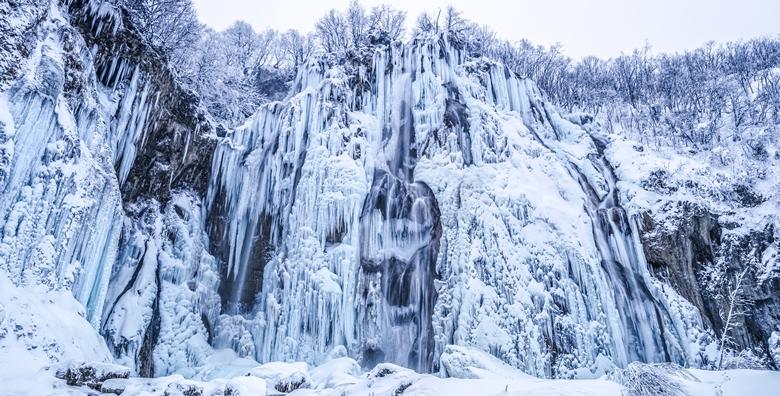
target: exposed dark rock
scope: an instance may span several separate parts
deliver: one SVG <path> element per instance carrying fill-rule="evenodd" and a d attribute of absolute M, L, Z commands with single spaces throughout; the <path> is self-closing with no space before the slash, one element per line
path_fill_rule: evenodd
<path fill-rule="evenodd" d="M 156 281 L 156 294 L 152 308 L 152 315 L 148 326 L 144 333 L 144 337 L 138 355 L 138 366 L 139 374 L 144 377 L 154 377 L 155 373 L 153 352 L 156 346 L 159 335 L 161 322 L 160 311 L 159 305 L 160 305 L 161 284 L 160 277 L 160 268 L 158 264 L 155 275 Z"/>
<path fill-rule="evenodd" d="M 764 277 L 764 269 L 761 261 L 763 252 L 771 245 L 777 246 L 777 238 L 776 231 L 771 224 L 762 230 L 754 230 L 748 233 L 724 233 L 717 258 L 726 264 L 726 276 L 730 279 L 745 269 L 749 268 L 743 288 L 746 299 L 752 303 L 748 315 L 740 318 L 741 321 L 732 334 L 738 347 L 744 348 L 759 349 L 766 353 L 769 348 L 768 341 L 773 331 L 780 331 L 780 277 L 774 276 Z M 721 310 L 725 308 L 726 301 L 719 301 Z M 780 367 L 780 362 L 774 361 L 774 368 Z M 722 324 L 716 329 L 721 330 Z"/>
<path fill-rule="evenodd" d="M 745 296 L 752 304 L 748 315 L 738 318 L 739 323 L 730 333 L 739 349 L 757 349 L 763 353 L 769 350 L 768 340 L 772 333 L 780 328 L 780 280 L 776 277 L 761 277 L 761 255 L 771 245 L 776 243 L 775 228 L 769 224 L 765 229 L 746 232 L 732 232 L 738 225 L 719 222 L 718 216 L 709 212 L 703 207 L 686 202 L 668 203 L 662 221 L 657 221 L 653 215 L 645 214 L 643 218 L 643 231 L 641 236 L 647 261 L 654 274 L 671 285 L 680 294 L 700 310 L 704 323 L 720 337 L 724 326 L 720 313 L 728 309 L 728 301 L 717 294 L 725 291 L 726 285 L 713 285 L 704 275 L 707 269 L 717 265 L 722 266 L 724 279 L 730 279 L 748 268 L 743 289 Z M 775 368 L 780 362 L 774 362 Z"/>
<path fill-rule="evenodd" d="M 251 312 L 254 307 L 256 297 L 262 288 L 264 270 L 269 258 L 269 253 L 273 248 L 270 242 L 273 224 L 272 217 L 263 213 L 254 234 L 247 234 L 247 242 L 251 243 L 250 257 L 248 261 L 247 275 L 243 279 L 228 273 L 228 246 L 221 235 L 216 234 L 224 225 L 218 226 L 210 231 L 211 250 L 216 256 L 221 258 L 220 275 L 222 281 L 219 286 L 219 292 L 222 302 L 222 311 L 233 314 Z M 234 292 L 239 289 L 243 291 L 239 294 Z M 243 287 L 237 283 L 244 281 Z"/>
<path fill-rule="evenodd" d="M 309 386 L 307 378 L 300 376 L 295 377 L 287 378 L 277 381 L 273 388 L 280 392 L 285 393 L 289 393 L 299 389 L 307 388 Z"/>
<path fill-rule="evenodd" d="M 163 394 L 163 396 L 201 396 L 205 394 L 203 388 L 194 384 L 177 382 L 172 382 L 174 383 L 169 384 Z M 225 392 L 226 396 L 229 393 Z"/>
<path fill-rule="evenodd" d="M 378 364 L 368 375 L 369 378 L 383 378 L 387 376 L 392 375 L 398 372 L 397 366 L 390 364 Z"/>
<path fill-rule="evenodd" d="M 403 394 L 412 384 L 411 382 L 405 382 L 397 387 L 394 391 L 393 394 L 395 396 L 399 396 Z"/>
<path fill-rule="evenodd" d="M 765 202 L 766 198 L 754 191 L 751 187 L 746 185 L 741 184 L 735 186 L 733 190 L 735 200 L 742 206 L 747 207 L 754 207 L 759 205 Z"/>
<path fill-rule="evenodd" d="M 103 382 L 99 390 L 103 393 L 108 393 L 112 394 L 121 395 L 125 390 L 127 386 L 127 379 L 123 378 L 116 378 L 112 379 L 109 379 Z"/>
<path fill-rule="evenodd" d="M 653 217 L 646 213 L 642 218 L 643 224 L 641 238 L 646 258 L 652 272 L 656 276 L 672 285 L 680 294 L 703 312 L 708 325 L 712 326 L 711 318 L 717 315 L 717 308 L 712 302 L 703 298 L 696 274 L 706 265 L 713 264 L 715 257 L 715 253 L 720 243 L 721 230 L 716 217 L 710 214 L 703 208 L 687 203 L 677 203 L 675 208 L 667 208 L 671 214 L 667 216 L 663 224 L 657 223 Z"/>
<path fill-rule="evenodd" d="M 95 48 L 94 65 L 99 81 L 107 87 L 115 87 L 130 79 L 129 73 L 121 74 L 115 64 L 125 64 L 125 71 L 138 67 L 150 84 L 154 104 L 146 121 L 144 145 L 139 143 L 136 157 L 127 179 L 122 186 L 123 200 L 128 203 L 140 196 L 153 197 L 164 203 L 168 200 L 172 189 L 187 186 L 204 196 L 208 184 L 212 155 L 216 142 L 213 137 L 222 134 L 202 107 L 198 95 L 182 85 L 169 65 L 169 59 L 146 43 L 136 31 L 126 10 L 120 7 L 121 26 L 115 30 L 111 28 L 115 22 L 110 17 L 92 14 L 86 0 L 75 0 L 69 3 L 71 22 L 80 32 L 89 47 Z"/>
<path fill-rule="evenodd" d="M 0 53 L 9 55 L 0 58 L 0 91 L 3 91 L 22 74 L 23 68 L 19 67 L 19 60 L 28 58 L 38 42 L 37 31 L 39 26 L 48 16 L 50 2 L 46 0 L 8 0 L 0 3 Z"/>
<path fill-rule="evenodd" d="M 463 156 L 464 165 L 472 165 L 473 163 L 471 148 L 471 144 L 470 123 L 468 117 L 469 113 L 468 108 L 465 104 L 457 87 L 453 84 L 445 84 L 448 93 L 448 97 L 445 103 L 446 104 L 443 121 L 444 125 L 456 132 L 459 146 Z"/>
<path fill-rule="evenodd" d="M 652 171 L 650 175 L 640 183 L 641 187 L 647 190 L 663 194 L 669 194 L 677 191 L 677 187 L 673 185 L 669 184 L 669 178 L 670 176 L 667 171 L 659 169 Z"/>
<path fill-rule="evenodd" d="M 130 373 L 130 369 L 122 366 L 111 364 L 96 362 L 79 362 L 75 363 L 66 364 L 60 367 L 56 368 L 55 376 L 60 379 L 65 380 L 68 385 L 73 386 L 86 386 L 96 390 L 100 390 L 103 383 L 110 379 L 125 378 L 129 378 Z"/>

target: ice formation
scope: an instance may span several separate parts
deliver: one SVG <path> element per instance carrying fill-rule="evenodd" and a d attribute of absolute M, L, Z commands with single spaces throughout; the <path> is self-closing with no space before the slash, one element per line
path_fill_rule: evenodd
<path fill-rule="evenodd" d="M 239 347 L 260 361 L 292 359 L 316 361 L 341 344 L 365 366 L 387 361 L 424 371 L 438 370 L 438 356 L 447 344 L 475 345 L 536 376 L 581 374 L 580 369 L 596 368 L 603 357 L 619 366 L 635 360 L 696 364 L 691 335 L 702 330 L 701 320 L 686 306 L 671 305 L 666 294 L 652 281 L 637 238 L 636 220 L 618 205 L 614 175 L 598 147 L 601 143 L 582 128 L 560 117 L 530 81 L 518 78 L 501 65 L 487 61 L 469 61 L 442 38 L 378 49 L 370 65 L 362 65 L 351 85 L 344 70 L 313 61 L 298 75 L 295 92 L 285 101 L 264 107 L 242 127 L 230 133 L 216 150 L 207 202 L 211 240 L 224 240 L 216 254 L 225 259 L 222 321 L 244 326 L 253 344 Z M 236 339 L 219 333 L 216 340 Z"/>
<path fill-rule="evenodd" d="M 452 385 L 408 370 L 479 380 L 500 392 L 498 380 L 527 381 L 527 375 L 556 378 L 593 377 L 635 361 L 702 366 L 714 351 L 712 325 L 697 301 L 654 275 L 646 256 L 647 197 L 625 182 L 635 165 L 614 151 L 631 152 L 625 143 L 602 135 L 598 125 L 560 114 L 531 80 L 520 78 L 498 62 L 467 56 L 442 35 L 377 46 L 371 59 L 334 66 L 326 57 L 314 57 L 301 68 L 287 99 L 262 106 L 244 125 L 228 132 L 200 129 L 211 122 L 198 108 L 197 97 L 178 86 L 164 62 L 127 29 L 120 11 L 104 1 L 75 1 L 38 5 L 43 11 L 19 22 L 38 20 L 33 50 L 12 82 L 0 81 L 0 281 L 0 348 L 12 322 L 33 327 L 19 315 L 5 321 L 3 302 L 21 298 L 27 288 L 50 299 L 68 292 L 85 308 L 67 299 L 61 304 L 73 329 L 95 328 L 106 342 L 105 346 L 94 332 L 85 337 L 85 356 L 72 352 L 72 334 L 27 339 L 84 360 L 115 360 L 137 375 L 169 377 L 127 387 L 185 390 L 192 386 L 276 389 L 305 384 L 321 388 L 384 386 L 390 391 Z M 759 253 L 769 282 L 778 247 L 771 245 Z M 34 316 L 58 311 L 45 301 L 29 300 Z M 37 355 L 29 359 L 59 361 L 57 354 Z M 768 341 L 774 351 L 780 338 L 775 331 Z"/>
<path fill-rule="evenodd" d="M 0 236 L 0 263 L 15 281 L 71 289 L 78 300 L 86 306 L 87 319 L 98 326 L 108 287 L 108 279 L 116 257 L 122 214 L 118 182 L 112 166 L 112 156 L 99 112 L 97 93 L 86 87 L 82 98 L 72 99 L 64 90 L 68 79 L 62 66 L 66 62 L 91 63 L 88 52 L 67 52 L 62 45 L 78 45 L 79 37 L 53 7 L 54 16 L 42 27 L 41 38 L 26 65 L 27 74 L 0 97 L 0 107 L 6 111 L 0 136 L 4 143 L 4 151 L 9 157 L 1 185 L 0 214 L 3 224 Z M 80 104 L 73 108 L 74 100 Z"/>

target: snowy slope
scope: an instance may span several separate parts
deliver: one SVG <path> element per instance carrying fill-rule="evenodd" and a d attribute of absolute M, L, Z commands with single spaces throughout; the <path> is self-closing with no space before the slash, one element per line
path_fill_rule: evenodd
<path fill-rule="evenodd" d="M 53 362 L 65 362 L 73 360 L 82 360 L 106 362 L 112 361 L 112 357 L 103 340 L 85 318 L 86 314 L 82 305 L 77 302 L 68 290 L 49 290 L 44 286 L 18 287 L 10 280 L 5 272 L 0 272 L 0 384 L 0 394 L 6 395 L 23 394 L 47 394 L 52 388 L 65 387 L 50 374 L 41 371 Z"/>
<path fill-rule="evenodd" d="M 714 394 L 728 396 L 746 394 L 771 395 L 780 383 L 780 374 L 771 371 L 733 370 L 716 372 L 665 367 L 641 368 L 637 370 L 644 374 L 617 381 L 608 377 L 582 380 L 546 379 L 534 378 L 477 351 L 461 348 L 456 353 L 458 357 L 450 360 L 446 353 L 442 358 L 449 361 L 453 376 L 446 378 L 423 374 L 392 364 L 381 364 L 366 373 L 362 371 L 355 360 L 345 357 L 335 357 L 313 368 L 304 363 L 269 363 L 262 365 L 229 364 L 234 358 L 217 358 L 201 368 L 201 372 L 190 380 L 179 375 L 151 378 L 125 378 L 113 376 L 114 367 L 109 365 L 94 365 L 97 375 L 87 378 L 109 378 L 90 382 L 89 385 L 67 384 L 65 380 L 55 379 L 52 374 L 56 368 L 42 370 L 32 377 L 4 378 L 4 387 L 0 394 L 32 394 L 69 395 L 103 393 L 129 395 L 186 395 L 197 394 L 220 395 L 399 395 L 475 395 L 622 395 L 651 390 L 657 386 L 662 386 L 657 394 L 701 396 Z"/>

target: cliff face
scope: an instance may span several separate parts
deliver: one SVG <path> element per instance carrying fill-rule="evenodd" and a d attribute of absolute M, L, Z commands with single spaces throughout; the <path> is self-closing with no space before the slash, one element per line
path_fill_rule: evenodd
<path fill-rule="evenodd" d="M 618 167 L 617 173 L 621 180 L 621 198 L 641 212 L 640 231 L 643 248 L 653 275 L 673 288 L 699 311 L 705 324 L 719 338 L 726 332 L 729 338 L 727 355 L 735 354 L 741 357 L 727 364 L 767 365 L 777 368 L 778 326 L 778 246 L 778 182 L 776 147 L 769 148 L 772 155 L 753 160 L 743 160 L 742 167 L 719 167 L 702 160 L 702 155 L 665 153 L 635 144 L 617 141 L 606 153 Z M 735 293 L 745 304 L 738 306 L 730 328 L 725 330 L 725 318 L 732 307 L 730 294 Z M 756 172 L 756 177 L 748 185 L 745 181 L 748 172 Z M 737 278 L 744 273 L 742 281 L 737 283 Z"/>
<path fill-rule="evenodd" d="M 0 110 L 0 177 L 2 182 L 0 248 L 2 267 L 16 285 L 33 287 L 40 284 L 51 290 L 70 290 L 86 309 L 83 316 L 98 329 L 103 329 L 105 312 L 116 308 L 116 295 L 133 288 L 124 275 L 140 272 L 126 259 L 133 246 L 134 230 L 150 221 L 137 213 L 178 213 L 170 202 L 205 194 L 216 133 L 196 95 L 176 82 L 166 59 L 144 44 L 131 27 L 126 13 L 106 3 L 95 1 L 69 1 L 58 4 L 47 2 L 4 2 L 0 15 L 3 29 Z M 137 335 L 145 346 L 149 362 L 158 330 L 146 320 L 126 328 L 127 340 Z M 153 298 L 148 306 L 158 306 L 160 298 Z M 151 285 L 164 283 L 164 275 Z M 114 333 L 102 331 L 111 340 Z M 149 376 L 153 371 L 141 368 Z"/>
<path fill-rule="evenodd" d="M 562 115 L 531 81 L 519 78 L 499 63 L 466 56 L 440 36 L 377 47 L 370 63 L 334 65 L 316 57 L 303 66 L 287 99 L 261 107 L 243 126 L 226 132 L 211 122 L 195 94 L 178 83 L 165 58 L 143 42 L 122 10 L 97 0 L 0 4 L 0 188 L 0 268 L 19 290 L 40 285 L 54 291 L 70 291 L 85 308 L 84 317 L 101 333 L 115 359 L 141 375 L 192 374 L 214 356 L 214 348 L 227 348 L 256 361 L 301 360 L 316 363 L 342 350 L 367 368 L 386 361 L 423 371 L 442 370 L 441 356 L 453 344 L 481 349 L 530 374 L 547 377 L 590 377 L 636 360 L 708 367 L 715 361 L 730 278 L 748 268 L 743 295 L 754 304 L 732 332 L 735 350 L 760 347 L 757 355 L 769 356 L 780 341 L 780 305 L 777 224 L 777 160 L 770 156 L 764 183 L 714 202 L 705 192 L 709 183 L 731 182 L 727 174 L 714 182 L 701 175 L 714 170 L 701 164 L 697 171 L 659 177 L 675 161 L 691 168 L 695 159 L 646 148 L 615 135 L 603 136 L 603 129 L 587 115 Z"/>
<path fill-rule="evenodd" d="M 127 13 L 102 2 L 74 1 L 67 4 L 72 24 L 81 32 L 92 52 L 94 71 L 98 84 L 110 98 L 104 110 L 114 146 L 114 162 L 125 214 L 121 237 L 117 246 L 117 262 L 110 280 L 111 286 L 102 315 L 101 330 L 116 356 L 144 376 L 163 374 L 175 368 L 201 365 L 206 352 L 187 352 L 188 357 L 166 356 L 160 344 L 171 343 L 170 348 L 208 350 L 208 328 L 217 314 L 197 305 L 200 299 L 208 301 L 220 279 L 209 275 L 214 263 L 204 246 L 200 209 L 200 202 L 207 189 L 212 156 L 221 126 L 213 124 L 200 106 L 198 96 L 177 82 L 166 58 L 148 46 L 132 28 Z M 193 339 L 189 341 L 181 338 L 181 332 L 193 332 Z"/>
<path fill-rule="evenodd" d="M 139 35 L 131 27 L 127 13 L 101 2 L 76 0 L 67 2 L 71 23 L 83 36 L 87 47 L 91 49 L 94 72 L 99 84 L 110 91 L 121 91 L 121 97 L 117 97 L 115 113 L 111 115 L 111 132 L 117 142 L 116 163 L 124 202 L 130 202 L 140 196 L 154 197 L 164 202 L 168 200 L 173 189 L 188 188 L 203 195 L 205 191 L 218 127 L 210 122 L 205 111 L 199 107 L 198 95 L 177 82 L 166 58 L 144 43 Z"/>
<path fill-rule="evenodd" d="M 777 348 L 776 342 L 769 341 L 778 330 L 780 287 L 775 273 L 778 258 L 775 225 L 771 220 L 752 229 L 744 230 L 737 224 L 720 221 L 717 215 L 700 206 L 687 202 L 679 202 L 673 211 L 674 215 L 665 219 L 662 223 L 657 223 L 647 214 L 642 237 L 644 250 L 654 274 L 671 285 L 700 311 L 708 327 L 713 329 L 716 334 L 723 334 L 725 325 L 723 313 L 730 309 L 730 300 L 724 294 L 735 289 L 734 278 L 744 271 L 746 276 L 741 286 L 741 294 L 750 304 L 744 308 L 747 314 L 738 316 L 733 329 L 729 330 L 729 335 L 734 338 L 735 348 L 753 350 L 759 355 L 768 355 L 768 363 L 777 367 L 771 352 Z"/>

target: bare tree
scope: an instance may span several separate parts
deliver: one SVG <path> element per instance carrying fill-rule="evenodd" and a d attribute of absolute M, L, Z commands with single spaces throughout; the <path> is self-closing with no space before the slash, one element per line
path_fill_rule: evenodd
<path fill-rule="evenodd" d="M 281 35 L 275 29 L 268 29 L 263 32 L 256 35 L 255 53 L 254 56 L 253 67 L 257 68 L 258 67 L 270 66 L 278 68 L 283 61 L 283 56 L 281 52 Z"/>
<path fill-rule="evenodd" d="M 370 34 L 372 40 L 376 42 L 390 42 L 401 39 L 404 33 L 404 26 L 406 22 L 406 12 L 395 9 L 387 5 L 382 5 L 372 8 L 369 18 Z"/>
<path fill-rule="evenodd" d="M 444 30 L 451 31 L 464 30 L 467 26 L 467 20 L 463 18 L 462 13 L 453 7 L 452 5 L 448 5 L 444 13 L 443 17 L 442 26 Z"/>
<path fill-rule="evenodd" d="M 439 26 L 439 17 L 441 12 L 440 11 L 435 15 L 425 12 L 419 15 L 417 18 L 415 26 L 415 31 L 418 33 L 438 33 L 440 29 Z"/>
<path fill-rule="evenodd" d="M 124 3 L 139 31 L 148 39 L 150 43 L 162 49 L 163 52 L 174 59 L 173 65 L 176 65 L 191 52 L 200 39 L 202 28 L 198 20 L 191 0 L 124 0 Z"/>
<path fill-rule="evenodd" d="M 237 21 L 222 33 L 224 44 L 223 50 L 225 55 L 226 63 L 228 67 L 235 68 L 239 75 L 245 75 L 249 73 L 255 62 L 258 46 L 258 38 L 251 25 L 244 21 Z"/>
<path fill-rule="evenodd" d="M 486 25 L 478 25 L 475 23 L 468 23 L 467 40 L 466 46 L 471 56 L 494 56 L 496 47 L 498 43 L 495 32 Z"/>
<path fill-rule="evenodd" d="M 352 48 L 359 48 L 367 41 L 369 30 L 369 19 L 363 6 L 356 0 L 352 0 L 346 13 L 344 19 L 348 27 L 352 42 L 351 45 Z"/>
<path fill-rule="evenodd" d="M 349 40 L 348 27 L 347 23 L 342 15 L 333 8 L 328 13 L 317 21 L 316 26 L 316 30 L 322 44 L 326 51 L 333 52 L 342 51 L 348 49 L 349 45 Z"/>
<path fill-rule="evenodd" d="M 289 63 L 295 72 L 298 68 L 305 63 L 308 57 L 313 53 L 316 48 L 315 38 L 312 34 L 302 35 L 296 30 L 289 30 L 281 35 L 279 46 L 284 60 Z"/>
<path fill-rule="evenodd" d="M 743 271 L 737 274 L 724 295 L 726 306 L 720 313 L 722 319 L 724 323 L 721 335 L 720 346 L 720 350 L 718 362 L 718 370 L 721 370 L 723 365 L 724 351 L 728 344 L 733 344 L 733 338 L 730 333 L 736 328 L 738 320 L 748 314 L 748 309 L 753 303 L 746 297 L 744 287 L 744 281 L 750 267 L 746 267 Z"/>

